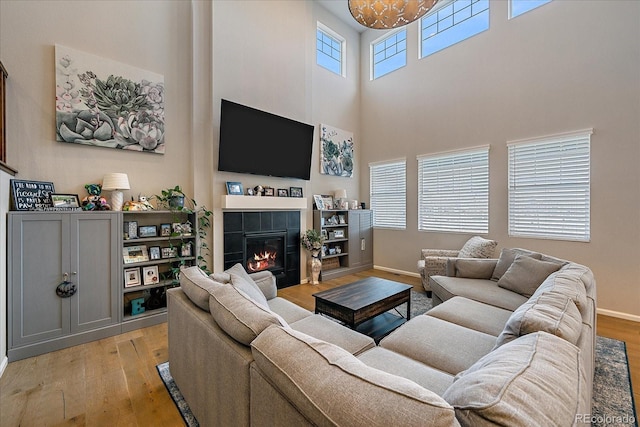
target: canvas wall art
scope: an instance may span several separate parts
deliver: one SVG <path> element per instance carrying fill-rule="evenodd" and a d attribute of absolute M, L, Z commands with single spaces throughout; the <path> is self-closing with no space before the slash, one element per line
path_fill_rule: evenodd
<path fill-rule="evenodd" d="M 56 133 L 57 141 L 126 150 L 164 154 L 165 150 L 164 95 L 164 76 L 125 64 L 56 44 L 55 48 L 56 82 Z"/>
<path fill-rule="evenodd" d="M 348 131 L 342 130 L 325 124 L 321 124 L 320 141 L 320 149 L 321 147 L 320 160 L 321 164 L 320 171 L 322 174 L 346 177 L 353 177 L 354 151 L 353 133 Z"/>

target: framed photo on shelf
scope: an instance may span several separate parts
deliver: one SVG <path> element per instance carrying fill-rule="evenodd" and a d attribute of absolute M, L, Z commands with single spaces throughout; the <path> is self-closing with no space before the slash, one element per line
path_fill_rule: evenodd
<path fill-rule="evenodd" d="M 274 196 L 274 191 L 275 191 L 273 187 L 264 187 L 264 196 Z"/>
<path fill-rule="evenodd" d="M 140 238 L 151 237 L 157 237 L 157 226 L 155 225 L 146 225 L 144 226 L 139 226 L 138 231 L 138 235 Z"/>
<path fill-rule="evenodd" d="M 161 251 L 159 246 L 153 246 L 149 248 L 149 257 L 152 261 L 153 260 L 161 259 Z"/>
<path fill-rule="evenodd" d="M 333 233 L 333 237 L 334 239 L 343 238 L 345 237 L 344 230 L 334 230 Z"/>
<path fill-rule="evenodd" d="M 234 182 L 228 181 L 226 182 L 227 194 L 230 195 L 243 195 L 243 187 L 242 183 L 238 182 Z"/>
<path fill-rule="evenodd" d="M 158 265 L 153 265 L 155 266 L 149 266 L 143 267 L 143 284 L 146 285 L 150 285 L 159 283 Z"/>
<path fill-rule="evenodd" d="M 126 287 L 130 287 L 137 286 L 141 284 L 140 279 L 140 272 L 139 268 L 130 268 L 124 270 L 124 286 Z"/>
<path fill-rule="evenodd" d="M 346 220 L 345 215 L 340 215 L 338 216 L 339 220 L 339 224 L 346 224 Z"/>
<path fill-rule="evenodd" d="M 291 197 L 302 198 L 303 196 L 303 192 L 302 187 L 290 187 L 289 192 L 289 196 Z"/>
<path fill-rule="evenodd" d="M 138 246 L 127 246 L 123 247 L 123 260 L 124 264 L 129 264 L 139 262 L 145 262 L 149 260 L 147 249 L 145 245 L 140 245 Z"/>
<path fill-rule="evenodd" d="M 162 223 L 164 224 L 160 224 L 160 235 L 163 237 L 170 237 L 172 233 L 172 225 L 169 223 Z"/>
<path fill-rule="evenodd" d="M 324 204 L 324 200 L 322 196 L 320 195 L 313 195 L 313 197 L 316 207 L 318 210 L 322 210 L 326 209 Z"/>
<path fill-rule="evenodd" d="M 162 258 L 174 258 L 178 256 L 176 247 L 162 247 L 161 252 Z"/>
<path fill-rule="evenodd" d="M 289 197 L 289 194 L 287 189 L 278 189 L 277 192 L 277 196 L 280 197 Z"/>
<path fill-rule="evenodd" d="M 78 195 L 74 194 L 61 194 L 51 193 L 50 195 L 52 206 L 55 208 L 67 209 L 72 208 L 76 209 L 81 207 L 80 206 Z"/>
<path fill-rule="evenodd" d="M 322 197 L 324 204 L 324 209 L 330 210 L 335 208 L 334 207 L 333 196 L 329 195 L 324 195 L 320 196 Z"/>
<path fill-rule="evenodd" d="M 321 232 L 321 237 L 325 240 L 329 239 L 328 238 L 328 233 L 326 229 L 322 229 Z"/>
<path fill-rule="evenodd" d="M 192 247 L 191 243 L 186 243 L 181 246 L 180 255 L 182 257 L 188 257 L 192 256 L 192 252 L 191 247 Z"/>
<path fill-rule="evenodd" d="M 124 223 L 125 227 L 124 232 L 127 237 L 127 239 L 136 239 L 138 236 L 137 231 L 138 233 L 138 222 L 136 221 L 129 221 Z"/>

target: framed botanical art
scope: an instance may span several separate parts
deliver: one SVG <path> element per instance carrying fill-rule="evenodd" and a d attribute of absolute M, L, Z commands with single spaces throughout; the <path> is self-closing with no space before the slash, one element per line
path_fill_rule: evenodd
<path fill-rule="evenodd" d="M 321 161 L 320 170 L 322 174 L 345 177 L 352 177 L 354 165 L 354 148 L 353 133 L 325 124 L 321 124 L 320 141 L 320 163 Z"/>

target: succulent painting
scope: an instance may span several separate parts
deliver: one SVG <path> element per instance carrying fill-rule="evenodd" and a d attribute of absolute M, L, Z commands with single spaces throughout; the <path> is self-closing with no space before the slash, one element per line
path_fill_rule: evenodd
<path fill-rule="evenodd" d="M 354 150 L 353 134 L 327 125 L 322 124 L 320 137 L 321 141 L 321 173 L 329 175 L 348 177 L 353 176 L 353 148 Z"/>

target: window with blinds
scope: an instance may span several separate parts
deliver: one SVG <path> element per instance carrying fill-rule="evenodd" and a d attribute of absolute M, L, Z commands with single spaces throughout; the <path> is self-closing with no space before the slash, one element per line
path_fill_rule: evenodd
<path fill-rule="evenodd" d="M 373 214 L 373 226 L 379 228 L 406 229 L 406 159 L 373 163 L 369 163 L 370 173 L 370 203 Z"/>
<path fill-rule="evenodd" d="M 489 145 L 464 151 L 422 156 L 417 157 L 418 163 L 418 229 L 424 231 L 479 233 L 488 233 L 489 223 Z"/>
<path fill-rule="evenodd" d="M 574 241 L 590 241 L 590 137 L 594 130 L 590 129 L 582 131 L 536 139 L 508 142 L 508 157 L 509 230 L 509 236 L 543 238 Z"/>

